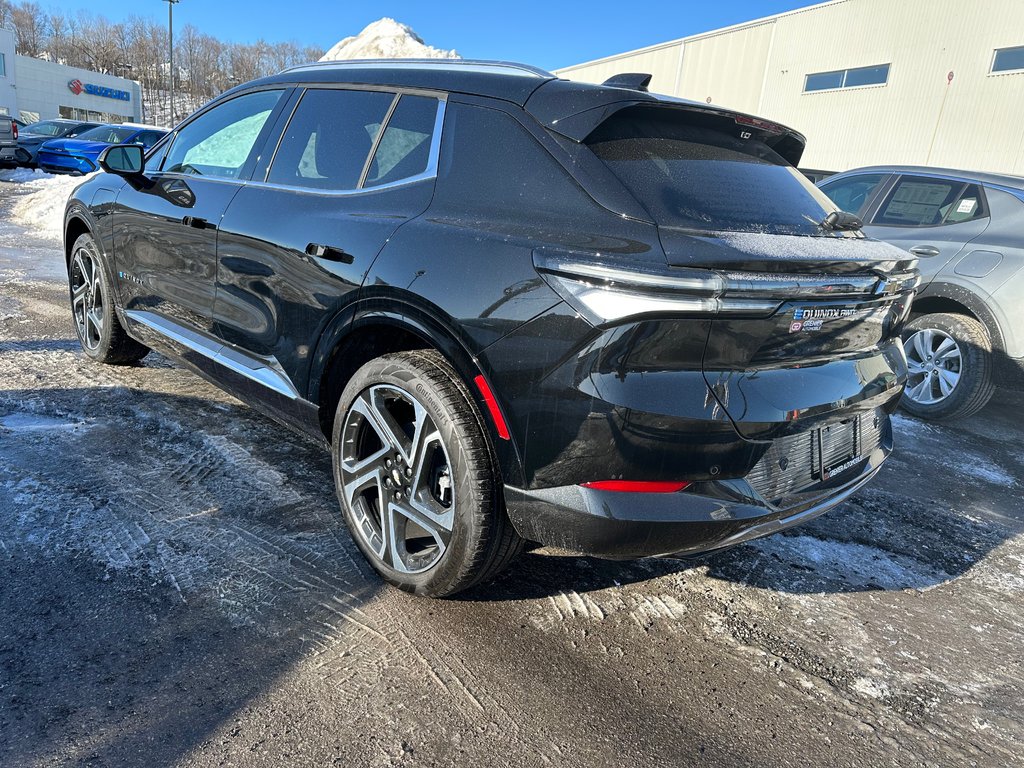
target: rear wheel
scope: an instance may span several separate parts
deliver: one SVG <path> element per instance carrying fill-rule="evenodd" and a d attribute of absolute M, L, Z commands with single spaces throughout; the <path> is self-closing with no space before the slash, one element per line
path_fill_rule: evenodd
<path fill-rule="evenodd" d="M 149 352 L 148 348 L 128 336 L 119 322 L 114 306 L 111 285 L 95 242 L 91 235 L 83 234 L 75 241 L 69 265 L 69 286 L 72 312 L 76 330 L 83 351 L 90 357 L 100 362 L 112 364 L 129 364 L 138 362 Z"/>
<path fill-rule="evenodd" d="M 502 487 L 493 452 L 483 430 L 482 421 L 463 382 L 440 354 L 431 350 L 386 355 L 360 367 L 344 390 L 337 408 L 332 443 L 335 484 L 346 522 L 363 555 L 387 581 L 407 591 L 434 598 L 450 595 L 497 575 L 522 550 L 523 542 L 511 525 L 504 508 Z"/>
<path fill-rule="evenodd" d="M 903 408 L 913 415 L 932 420 L 951 421 L 970 416 L 985 406 L 993 395 L 991 342 L 986 328 L 974 318 L 955 314 L 931 314 L 918 317 L 908 323 L 904 332 L 904 347 L 908 362 L 908 380 L 902 402 Z"/>

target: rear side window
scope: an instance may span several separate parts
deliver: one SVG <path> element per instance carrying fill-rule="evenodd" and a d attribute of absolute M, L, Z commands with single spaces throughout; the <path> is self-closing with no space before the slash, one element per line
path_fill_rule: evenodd
<path fill-rule="evenodd" d="M 885 177 L 885 174 L 861 174 L 855 176 L 824 183 L 819 187 L 841 210 L 856 214 L 860 214 L 873 194 Z"/>
<path fill-rule="evenodd" d="M 656 223 L 706 231 L 731 231 L 819 235 L 818 223 L 836 206 L 789 163 L 746 127 L 720 118 L 666 108 L 635 108 L 622 110 L 606 121 L 587 139 L 587 144 L 646 208 Z"/>
<path fill-rule="evenodd" d="M 979 186 L 953 180 L 908 176 L 900 179 L 879 210 L 873 223 L 881 225 L 913 227 L 925 227 L 964 222 L 986 216 Z"/>
<path fill-rule="evenodd" d="M 267 181 L 284 185 L 333 190 L 351 190 L 357 188 L 364 166 L 394 98 L 394 94 L 375 91 L 359 91 L 332 89 L 310 89 L 305 93 L 288 125 L 270 169 Z"/>
<path fill-rule="evenodd" d="M 281 96 L 281 90 L 254 92 L 234 98 L 207 111 L 180 129 L 166 157 L 164 171 L 225 178 L 237 178 L 246 162 L 264 126 Z"/>
<path fill-rule="evenodd" d="M 424 173 L 428 167 L 439 101 L 430 97 L 403 95 L 391 116 L 379 143 L 368 171 L 364 186 L 369 187 L 400 181 Z"/>
<path fill-rule="evenodd" d="M 145 148 L 149 148 L 155 145 L 166 134 L 161 131 L 142 131 L 135 137 L 134 142 L 142 144 Z"/>

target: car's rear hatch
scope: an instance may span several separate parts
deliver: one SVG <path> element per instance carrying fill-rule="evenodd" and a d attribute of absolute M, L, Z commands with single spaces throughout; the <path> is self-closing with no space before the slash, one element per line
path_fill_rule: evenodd
<path fill-rule="evenodd" d="M 773 438 L 802 429 L 811 420 L 891 404 L 906 373 L 898 338 L 917 279 L 914 259 L 894 247 L 865 238 L 852 222 L 825 221 L 836 207 L 794 167 L 803 149 L 803 137 L 787 128 L 757 118 L 689 105 L 643 103 L 608 112 L 583 142 L 635 197 L 656 224 L 670 271 L 713 270 L 725 279 L 718 313 L 710 328 L 703 365 L 709 387 L 740 433 L 749 438 Z"/>
<path fill-rule="evenodd" d="M 0 144 L 9 145 L 15 143 L 14 125 L 13 121 L 8 117 L 0 116 Z"/>

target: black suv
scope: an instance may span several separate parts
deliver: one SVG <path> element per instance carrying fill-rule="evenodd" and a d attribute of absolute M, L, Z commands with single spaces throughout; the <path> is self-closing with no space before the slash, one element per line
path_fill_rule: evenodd
<path fill-rule="evenodd" d="M 392 584 L 423 595 L 448 595 L 498 573 L 530 541 L 612 558 L 691 554 L 723 548 L 807 520 L 846 498 L 875 474 L 893 446 L 889 417 L 901 395 L 907 372 L 899 336 L 918 279 L 912 257 L 868 239 L 796 170 L 805 139 L 784 126 L 722 109 L 649 94 L 644 75 L 621 75 L 600 86 L 568 82 L 531 67 L 484 62 L 397 62 L 313 64 L 237 87 L 186 120 L 143 159 L 141 147 L 117 146 L 104 151 L 102 172 L 79 186 L 66 207 L 65 238 L 72 308 L 83 349 L 98 362 L 134 363 L 154 348 L 176 357 L 240 398 L 330 444 L 343 516 L 364 556 Z"/>

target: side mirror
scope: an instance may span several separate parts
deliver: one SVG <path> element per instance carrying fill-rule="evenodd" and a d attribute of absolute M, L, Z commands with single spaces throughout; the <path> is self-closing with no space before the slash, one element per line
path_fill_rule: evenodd
<path fill-rule="evenodd" d="M 139 145 L 114 145 L 104 150 L 99 158 L 99 166 L 106 172 L 122 176 L 134 176 L 143 174 L 145 164 L 143 147 Z"/>

